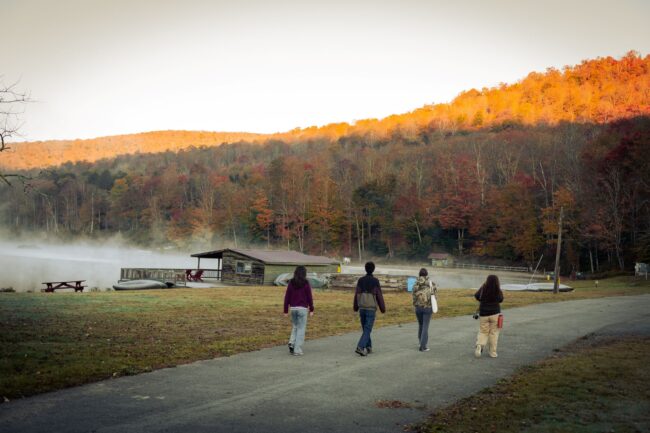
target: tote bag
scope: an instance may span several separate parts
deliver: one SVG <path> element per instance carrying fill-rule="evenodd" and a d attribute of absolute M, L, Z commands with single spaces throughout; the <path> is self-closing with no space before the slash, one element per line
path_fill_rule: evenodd
<path fill-rule="evenodd" d="M 429 283 L 431 291 L 431 302 L 433 314 L 438 312 L 438 306 L 436 298 L 433 292 L 433 288 L 432 283 L 430 280 Z"/>

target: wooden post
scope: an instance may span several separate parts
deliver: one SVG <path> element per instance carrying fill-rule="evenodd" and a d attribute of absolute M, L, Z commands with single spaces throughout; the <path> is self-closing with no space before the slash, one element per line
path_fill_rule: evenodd
<path fill-rule="evenodd" d="M 559 221 L 558 236 L 557 243 L 555 264 L 554 275 L 554 284 L 553 293 L 555 294 L 559 293 L 559 281 L 560 259 L 561 246 L 562 232 L 563 208 L 561 206 Z"/>

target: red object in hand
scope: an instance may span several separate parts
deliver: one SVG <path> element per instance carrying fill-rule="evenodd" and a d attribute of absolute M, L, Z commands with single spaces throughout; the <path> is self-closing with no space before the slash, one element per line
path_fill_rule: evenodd
<path fill-rule="evenodd" d="M 504 318 L 503 314 L 499 314 L 497 324 L 497 328 L 500 329 L 504 326 L 503 325 Z"/>

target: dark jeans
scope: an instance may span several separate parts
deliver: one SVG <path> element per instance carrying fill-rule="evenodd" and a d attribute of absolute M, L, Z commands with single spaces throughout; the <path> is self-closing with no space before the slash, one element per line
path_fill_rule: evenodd
<path fill-rule="evenodd" d="M 374 310 L 359 309 L 360 321 L 362 329 L 362 334 L 357 346 L 362 349 L 372 347 L 372 343 L 370 335 L 375 321 L 376 311 Z"/>
<path fill-rule="evenodd" d="M 432 308 L 416 307 L 415 311 L 419 326 L 418 329 L 418 338 L 420 342 L 420 350 L 426 349 L 428 341 L 428 329 L 432 314 Z"/>

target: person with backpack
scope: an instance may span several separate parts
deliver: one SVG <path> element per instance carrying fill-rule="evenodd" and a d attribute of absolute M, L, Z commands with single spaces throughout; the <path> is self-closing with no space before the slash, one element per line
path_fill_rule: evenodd
<path fill-rule="evenodd" d="M 418 280 L 414 283 L 412 294 L 416 317 L 418 321 L 418 330 L 419 350 L 423 352 L 429 351 L 428 344 L 428 330 L 433 311 L 432 302 L 432 298 L 437 292 L 437 286 L 428 278 L 428 271 L 423 267 L 419 272 Z"/>
<path fill-rule="evenodd" d="M 375 269 L 375 265 L 372 261 L 365 264 L 366 275 L 358 280 L 356 287 L 353 305 L 353 311 L 359 312 L 362 334 L 356 348 L 355 352 L 361 356 L 367 356 L 372 350 L 371 332 L 374 324 L 377 307 L 383 313 L 385 313 L 385 305 L 379 281 L 372 274 Z"/>
<path fill-rule="evenodd" d="M 500 287 L 499 278 L 495 275 L 489 275 L 484 283 L 474 296 L 480 303 L 478 311 L 480 321 L 475 350 L 475 356 L 480 357 L 485 346 L 488 345 L 489 352 L 489 356 L 493 358 L 497 358 L 497 345 L 499 333 L 499 316 L 501 312 L 500 305 L 504 301 L 504 296 Z"/>
<path fill-rule="evenodd" d="M 307 272 L 305 266 L 297 266 L 294 272 L 294 276 L 289 282 L 285 293 L 284 304 L 284 313 L 285 317 L 291 313 L 292 329 L 288 345 L 291 354 L 297 356 L 303 355 L 302 346 L 304 342 L 307 320 L 307 316 L 313 316 L 314 312 L 314 308 L 311 288 L 306 276 Z"/>

